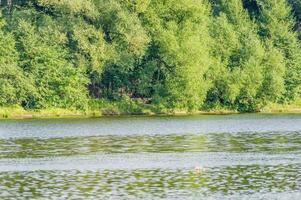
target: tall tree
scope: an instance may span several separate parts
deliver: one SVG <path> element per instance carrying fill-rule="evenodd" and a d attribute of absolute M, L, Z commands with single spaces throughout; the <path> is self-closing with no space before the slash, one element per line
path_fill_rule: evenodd
<path fill-rule="evenodd" d="M 26 77 L 22 69 L 17 66 L 19 57 L 18 53 L 16 50 L 15 41 L 13 35 L 4 31 L 5 22 L 0 14 L 0 106 L 19 105 L 24 104 L 29 95 L 35 93 L 34 88 L 30 78 Z"/>
<path fill-rule="evenodd" d="M 29 76 L 33 78 L 35 82 L 35 86 L 37 90 L 37 94 L 30 100 L 29 105 L 36 108 L 50 107 L 73 108 L 82 108 L 87 105 L 86 86 L 88 81 L 80 68 L 75 68 L 68 59 L 67 51 L 64 45 L 66 43 L 67 39 L 65 34 L 60 32 L 58 28 L 51 18 L 51 17 L 36 12 L 35 16 L 39 20 L 32 22 L 26 19 L 27 11 L 19 13 L 15 12 L 13 17 L 17 17 L 13 32 L 14 30 L 18 43 L 18 48 L 20 52 L 20 59 L 19 64 Z M 19 15 L 23 15 L 23 18 L 18 18 Z"/>
<path fill-rule="evenodd" d="M 208 76 L 212 80 L 213 84 L 207 96 L 207 105 L 213 104 L 213 106 L 225 106 L 245 111 L 257 110 L 259 105 L 258 104 L 257 94 L 263 80 L 263 70 L 264 48 L 257 34 L 256 24 L 251 19 L 247 11 L 245 10 L 241 1 L 233 0 L 226 1 L 220 0 L 216 0 L 213 7 L 215 16 L 212 20 L 211 33 L 214 43 L 212 47 L 212 53 L 216 63 L 209 71 Z"/>
<path fill-rule="evenodd" d="M 273 45 L 280 51 L 285 59 L 285 92 L 282 98 L 287 101 L 292 100 L 300 96 L 301 72 L 301 52 L 300 45 L 298 40 L 297 35 L 293 30 L 294 26 L 294 22 L 291 14 L 291 10 L 286 0 L 273 1 L 269 0 L 257 0 L 261 8 L 261 15 L 260 22 L 261 26 L 260 30 L 260 34 L 263 40 L 268 40 L 272 41 Z"/>
<path fill-rule="evenodd" d="M 145 15 L 145 25 L 151 34 L 152 40 L 152 45 L 150 49 L 152 53 L 150 64 L 156 64 L 158 76 L 162 79 L 157 89 L 157 101 L 161 101 L 166 107 L 173 108 L 187 109 L 191 110 L 200 108 L 203 103 L 207 91 L 208 85 L 204 75 L 210 65 L 209 48 L 210 39 L 208 31 L 208 26 L 210 11 L 208 4 L 204 1 L 197 1 L 191 0 L 187 1 L 177 0 L 164 1 L 151 1 L 148 9 Z"/>

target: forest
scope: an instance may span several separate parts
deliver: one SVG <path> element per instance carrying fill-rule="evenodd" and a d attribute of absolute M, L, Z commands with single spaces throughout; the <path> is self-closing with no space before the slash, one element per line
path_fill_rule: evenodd
<path fill-rule="evenodd" d="M 138 102 L 160 109 L 193 111 L 198 110 L 222 108 L 246 112 L 258 111 L 269 103 L 288 103 L 301 98 L 301 0 L 0 0 L 1 7 L 0 24 L 0 107 L 19 106 L 25 109 L 36 109 L 55 108 L 85 110 L 102 104 L 101 102 Z"/>

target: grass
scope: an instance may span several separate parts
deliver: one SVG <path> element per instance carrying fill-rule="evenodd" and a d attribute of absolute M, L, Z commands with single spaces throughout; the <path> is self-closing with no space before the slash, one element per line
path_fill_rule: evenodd
<path fill-rule="evenodd" d="M 177 115 L 200 114 L 229 114 L 238 113 L 237 111 L 222 109 L 206 110 L 202 111 L 190 112 L 183 110 L 172 110 L 160 109 L 156 106 L 144 103 L 138 100 L 123 99 L 115 102 L 104 100 L 91 100 L 89 104 L 88 109 L 84 110 L 69 109 L 55 108 L 51 108 L 35 110 L 27 110 L 19 106 L 4 107 L 0 108 L 0 119 L 15 119 L 38 118 L 75 118 L 96 117 L 116 115 L 157 115 L 161 114 L 170 115 Z M 301 99 L 289 104 L 278 104 L 274 103 L 268 105 L 261 110 L 261 113 L 301 113 Z"/>
<path fill-rule="evenodd" d="M 273 103 L 269 104 L 262 109 L 261 112 L 266 113 L 301 113 L 301 99 L 299 99 L 291 103 L 283 104 Z"/>
<path fill-rule="evenodd" d="M 29 118 L 47 118 L 66 117 L 74 117 L 79 116 L 77 117 L 85 116 L 85 113 L 82 111 L 69 110 L 67 109 L 53 108 L 37 110 L 26 110 L 23 108 L 19 106 L 10 106 L 12 107 L 8 107 L 0 108 L 0 119 L 10 119 Z"/>
<path fill-rule="evenodd" d="M 143 102 L 125 99 L 117 102 L 112 102 L 105 100 L 91 100 L 87 109 L 83 110 L 70 109 L 56 108 L 52 108 L 33 110 L 29 110 L 25 109 L 20 106 L 4 107 L 0 108 L 0 119 L 15 119 L 38 118 L 65 118 L 88 117 L 95 117 L 115 115 L 153 115 L 155 110 L 154 106 L 144 104 Z"/>
<path fill-rule="evenodd" d="M 25 115 L 26 112 L 22 107 L 18 106 L 14 106 L 10 107 L 4 107 L 0 108 L 0 119 L 7 118 L 18 118 L 16 117 L 21 116 Z"/>

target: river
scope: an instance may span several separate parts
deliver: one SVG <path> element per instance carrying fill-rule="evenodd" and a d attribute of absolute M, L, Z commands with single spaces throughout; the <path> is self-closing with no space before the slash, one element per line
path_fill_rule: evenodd
<path fill-rule="evenodd" d="M 113 117 L 89 119 L 61 119 L 5 120 L 0 121 L 0 199 L 128 199 L 240 199 L 301 199 L 301 114 L 273 114 L 269 115 L 259 114 L 246 114 L 244 115 L 205 116 L 157 117 Z"/>

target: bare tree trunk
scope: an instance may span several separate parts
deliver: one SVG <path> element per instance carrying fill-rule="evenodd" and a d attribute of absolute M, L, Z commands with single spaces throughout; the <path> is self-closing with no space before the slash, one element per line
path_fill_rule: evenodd
<path fill-rule="evenodd" d="M 7 4 L 9 12 L 11 11 L 12 7 L 12 0 L 7 0 Z"/>

